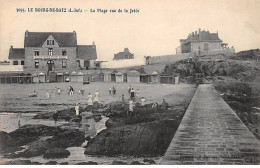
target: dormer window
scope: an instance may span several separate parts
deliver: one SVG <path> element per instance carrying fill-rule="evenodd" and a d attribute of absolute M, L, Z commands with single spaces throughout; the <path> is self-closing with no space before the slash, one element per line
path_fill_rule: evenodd
<path fill-rule="evenodd" d="M 48 55 L 51 56 L 53 55 L 53 48 L 49 48 L 48 51 Z"/>
<path fill-rule="evenodd" d="M 47 45 L 54 45 L 54 40 L 47 40 Z"/>
<path fill-rule="evenodd" d="M 66 50 L 67 49 L 63 49 L 62 52 L 62 56 L 66 56 L 67 55 Z"/>
<path fill-rule="evenodd" d="M 39 50 L 34 50 L 34 54 L 35 56 L 39 56 Z"/>

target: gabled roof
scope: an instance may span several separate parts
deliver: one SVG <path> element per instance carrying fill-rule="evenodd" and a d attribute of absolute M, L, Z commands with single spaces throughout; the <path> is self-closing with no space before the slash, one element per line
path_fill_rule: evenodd
<path fill-rule="evenodd" d="M 78 45 L 77 48 L 77 59 L 87 60 L 96 59 L 97 59 L 96 46 L 94 45 Z"/>
<path fill-rule="evenodd" d="M 202 31 L 198 34 L 194 34 L 194 33 L 189 35 L 187 38 L 188 39 L 181 39 L 180 41 L 185 43 L 192 42 L 207 41 L 223 42 L 222 41 L 218 36 L 218 33 L 211 33 L 208 31 L 204 31 L 204 30 Z"/>
<path fill-rule="evenodd" d="M 11 47 L 9 51 L 9 55 L 8 59 L 25 59 L 25 50 L 22 48 L 13 48 Z"/>
<path fill-rule="evenodd" d="M 76 32 L 30 32 L 26 31 L 25 34 L 24 43 L 24 47 L 41 47 L 42 45 L 47 39 L 51 34 L 53 37 L 61 47 L 76 47 L 77 45 L 77 41 Z"/>

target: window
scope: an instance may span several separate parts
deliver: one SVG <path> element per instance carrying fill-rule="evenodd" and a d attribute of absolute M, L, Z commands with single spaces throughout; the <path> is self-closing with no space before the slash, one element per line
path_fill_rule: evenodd
<path fill-rule="evenodd" d="M 66 68 L 67 66 L 67 60 L 62 60 L 62 68 Z"/>
<path fill-rule="evenodd" d="M 53 55 L 53 48 L 49 48 L 48 51 L 48 55 L 51 56 Z"/>
<path fill-rule="evenodd" d="M 39 50 L 35 50 L 34 53 L 35 56 L 39 56 Z"/>
<path fill-rule="evenodd" d="M 24 65 L 24 61 L 21 61 L 21 65 Z"/>
<path fill-rule="evenodd" d="M 63 49 L 62 52 L 62 56 L 66 56 L 67 54 L 66 53 L 66 49 Z"/>
<path fill-rule="evenodd" d="M 13 61 L 13 65 L 18 65 L 18 61 Z"/>
<path fill-rule="evenodd" d="M 54 40 L 47 40 L 47 45 L 54 45 Z"/>
<path fill-rule="evenodd" d="M 39 62 L 35 62 L 35 69 L 38 69 L 39 67 Z"/>

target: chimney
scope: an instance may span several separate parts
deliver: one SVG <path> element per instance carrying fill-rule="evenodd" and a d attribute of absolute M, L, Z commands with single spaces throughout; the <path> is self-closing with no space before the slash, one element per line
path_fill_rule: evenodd
<path fill-rule="evenodd" d="M 95 42 L 93 42 L 92 47 L 95 48 Z"/>
<path fill-rule="evenodd" d="M 25 37 L 28 37 L 28 30 L 26 30 L 25 33 Z"/>
<path fill-rule="evenodd" d="M 10 48 L 10 52 L 14 51 L 13 50 L 13 45 L 11 45 Z"/>
<path fill-rule="evenodd" d="M 195 35 L 197 35 L 197 31 L 195 31 Z"/>
<path fill-rule="evenodd" d="M 76 33 L 77 32 L 73 31 L 73 36 L 76 37 Z"/>
<path fill-rule="evenodd" d="M 198 33 L 199 37 L 199 40 L 201 40 L 201 29 L 199 27 L 199 35 Z"/>
<path fill-rule="evenodd" d="M 192 36 L 194 36 L 194 32 L 192 32 Z"/>

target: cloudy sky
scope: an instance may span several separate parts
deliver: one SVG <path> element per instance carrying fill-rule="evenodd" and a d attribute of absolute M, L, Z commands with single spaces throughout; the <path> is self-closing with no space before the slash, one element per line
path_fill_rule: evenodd
<path fill-rule="evenodd" d="M 146 55 L 156 56 L 161 55 L 174 54 L 176 49 L 179 45 L 179 39 L 187 37 L 189 33 L 195 31 L 199 28 L 213 32 L 218 32 L 220 38 L 238 51 L 256 48 L 260 48 L 260 0 L 121 0 L 119 1 L 113 0 L 47 0 L 43 1 L 19 0 L 0 0 L 0 60 L 6 60 L 8 57 L 8 52 L 11 44 L 16 48 L 23 48 L 24 34 L 25 30 L 36 32 L 71 32 L 74 30 L 77 32 L 78 44 L 90 44 L 94 41 L 97 46 L 98 60 L 111 60 L 114 54 L 128 47 L 130 51 L 134 53 L 136 58 L 142 58 Z M 88 12 L 76 13 L 45 13 L 27 12 L 23 13 L 15 12 L 17 8 L 55 8 L 80 8 L 84 10 L 97 9 L 138 9 L 139 13 L 103 13 L 92 13 Z"/>

